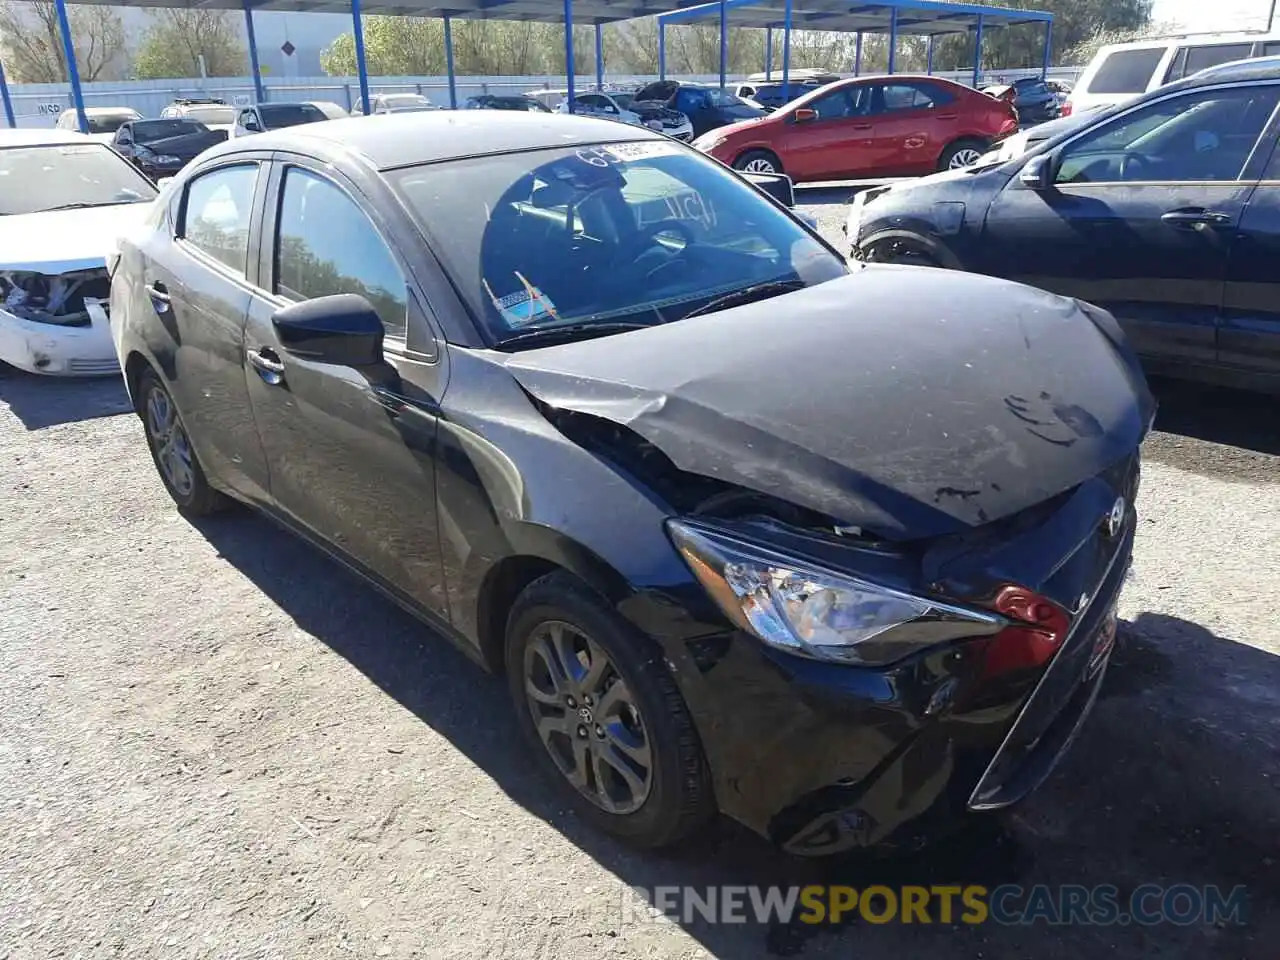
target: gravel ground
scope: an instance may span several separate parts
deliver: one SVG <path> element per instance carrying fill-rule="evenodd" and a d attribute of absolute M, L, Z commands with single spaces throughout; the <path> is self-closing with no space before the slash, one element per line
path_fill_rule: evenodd
<path fill-rule="evenodd" d="M 969 834 L 912 861 L 819 863 L 790 860 L 726 823 L 674 856 L 638 856 L 584 829 L 559 807 L 517 746 L 502 687 L 385 600 L 306 546 L 245 511 L 193 526 L 179 517 L 161 489 L 117 382 L 53 382 L 0 372 L 0 825 L 0 958 L 349 957 L 549 958 L 753 956 L 995 958 L 1170 957 L 1190 960 L 1275 958 L 1280 935 L 1280 643 L 1273 615 L 1280 597 L 1280 431 L 1267 398 L 1163 387 L 1160 431 L 1148 445 L 1136 564 L 1123 601 L 1124 628 L 1102 702 L 1058 774 L 1012 816 L 983 821 Z M 848 925 L 823 929 L 640 921 L 629 885 L 803 882 L 1111 883 L 1126 891 L 1142 882 L 1247 885 L 1252 906 L 1248 926 L 981 927 Z M 825 229 L 838 229 L 840 192 L 801 194 Z"/>

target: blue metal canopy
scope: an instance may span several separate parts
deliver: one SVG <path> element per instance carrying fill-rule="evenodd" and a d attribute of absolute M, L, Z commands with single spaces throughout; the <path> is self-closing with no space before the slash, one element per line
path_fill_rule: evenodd
<path fill-rule="evenodd" d="M 766 42 L 766 72 L 772 73 L 772 29 L 784 29 L 782 82 L 790 84 L 790 31 L 794 29 L 857 33 L 854 73 L 861 73 L 862 36 L 870 32 L 889 35 L 888 72 L 894 73 L 897 38 L 903 34 L 929 38 L 929 69 L 932 73 L 934 39 L 939 36 L 970 33 L 975 37 L 974 84 L 978 82 L 981 66 L 982 37 L 985 29 L 1040 23 L 1045 31 L 1043 73 L 1048 70 L 1051 47 L 1053 13 L 937 0 L 877 0 L 865 3 L 848 0 L 717 0 L 659 15 L 659 72 L 665 77 L 665 31 L 668 26 L 718 23 L 721 36 L 721 87 L 725 85 L 727 34 L 730 16 L 734 25 L 767 29 L 770 36 Z"/>
<path fill-rule="evenodd" d="M 451 21 L 455 19 L 487 19 L 565 23 L 566 64 L 573 64 L 573 24 L 594 25 L 597 84 L 603 82 L 603 47 L 601 31 L 602 24 L 674 11 L 701 0 L 193 0 L 55 0 L 74 104 L 82 132 L 89 132 L 67 13 L 68 2 L 129 7 L 182 8 L 194 5 L 207 9 L 244 11 L 249 61 L 258 102 L 267 98 L 259 65 L 253 13 L 260 10 L 312 13 L 351 13 L 362 109 L 368 114 L 371 107 L 361 15 L 367 14 L 437 18 L 443 20 L 451 107 L 458 106 L 453 61 Z M 0 96 L 10 128 L 16 124 L 2 65 L 0 63 Z M 575 79 L 571 67 L 568 71 L 569 110 L 573 109 Z"/>

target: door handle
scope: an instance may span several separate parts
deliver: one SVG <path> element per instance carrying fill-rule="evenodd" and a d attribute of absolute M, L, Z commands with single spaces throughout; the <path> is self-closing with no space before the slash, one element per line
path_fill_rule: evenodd
<path fill-rule="evenodd" d="M 1210 225 L 1223 225 L 1230 224 L 1233 220 L 1232 215 L 1200 208 L 1185 208 L 1168 211 L 1161 216 L 1162 221 L 1175 227 L 1186 227 L 1193 228 Z"/>
<path fill-rule="evenodd" d="M 873 129 L 873 125 L 869 123 L 862 124 L 856 124 L 852 126 L 852 130 L 864 131 Z"/>
<path fill-rule="evenodd" d="M 264 347 L 256 350 L 252 349 L 246 351 L 247 358 L 252 366 L 258 371 L 261 378 L 269 385 L 279 385 L 282 381 L 285 368 L 276 353 L 270 347 Z"/>
<path fill-rule="evenodd" d="M 151 301 L 154 309 L 159 314 L 164 314 L 170 309 L 171 299 L 164 282 L 156 281 L 152 283 L 144 285 L 144 289 Z"/>
<path fill-rule="evenodd" d="M 958 114 L 944 114 L 936 116 L 936 119 L 946 121 L 955 120 L 958 118 Z"/>

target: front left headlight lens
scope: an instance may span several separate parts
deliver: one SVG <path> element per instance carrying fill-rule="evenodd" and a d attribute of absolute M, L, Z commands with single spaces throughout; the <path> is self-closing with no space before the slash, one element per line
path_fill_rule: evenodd
<path fill-rule="evenodd" d="M 884 665 L 947 640 L 990 635 L 1004 623 L 1002 617 L 947 605 L 850 575 L 829 570 L 685 521 L 669 520 L 667 526 L 672 540 L 697 579 L 735 625 L 773 647 L 810 658 L 851 664 Z"/>
<path fill-rule="evenodd" d="M 175 155 L 158 154 L 153 157 L 156 162 L 163 163 L 176 163 L 181 162 L 181 158 Z"/>

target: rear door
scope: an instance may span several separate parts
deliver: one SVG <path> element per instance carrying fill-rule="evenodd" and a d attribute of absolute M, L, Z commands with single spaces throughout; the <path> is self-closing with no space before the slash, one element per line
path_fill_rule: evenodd
<path fill-rule="evenodd" d="M 1164 77 L 1164 84 L 1170 83 L 1217 65 L 1250 58 L 1253 54 L 1254 45 L 1252 41 L 1219 44 L 1185 44 L 1176 49 L 1171 63 Z"/>
<path fill-rule="evenodd" d="M 1262 167 L 1254 149 L 1280 98 L 1275 85 L 1202 89 L 1170 95 L 1092 126 L 1059 149 L 1056 182 L 1048 190 L 1034 190 L 1013 179 L 988 211 L 980 270 L 1103 305 L 1117 316 L 1139 353 L 1152 360 L 1207 365 L 1217 362 L 1217 334 L 1229 256 L 1245 206 Z"/>
<path fill-rule="evenodd" d="M 1270 163 L 1262 180 L 1254 191 L 1243 214 L 1238 235 L 1230 254 L 1221 328 L 1219 332 L 1219 360 L 1224 366 L 1280 381 L 1280 268 L 1280 167 L 1280 150 L 1273 149 Z M 1275 144 L 1280 133 L 1280 121 L 1274 120 L 1263 142 Z"/>
<path fill-rule="evenodd" d="M 248 279 L 251 225 L 262 201 L 265 157 L 238 155 L 232 160 L 205 168 L 188 181 L 183 192 L 173 198 L 171 211 L 172 237 L 156 231 L 143 253 L 143 285 L 130 309 L 153 309 L 166 336 L 151 345 L 200 461 L 211 472 L 250 500 L 264 502 L 269 498 L 266 457 L 255 431 L 244 376 L 244 334 L 251 289 Z"/>
<path fill-rule="evenodd" d="M 952 94 L 938 85 L 920 81 L 895 81 L 879 84 L 873 89 L 871 103 L 871 154 L 874 166 L 863 175 L 872 176 L 928 174 L 934 172 L 943 148 L 959 134 L 961 125 L 959 106 Z"/>
<path fill-rule="evenodd" d="M 422 301 L 408 279 L 410 274 L 390 238 L 389 215 L 352 182 L 323 163 L 289 155 L 278 159 L 271 177 L 255 290 L 249 305 L 244 376 L 269 463 L 272 497 L 287 519 L 431 613 L 447 618 L 436 518 L 435 463 L 436 411 L 444 386 L 443 362 Z M 360 293 L 376 308 L 385 325 L 385 364 L 360 370 L 316 362 L 284 351 L 275 333 L 271 316 L 287 304 L 338 293 Z"/>

